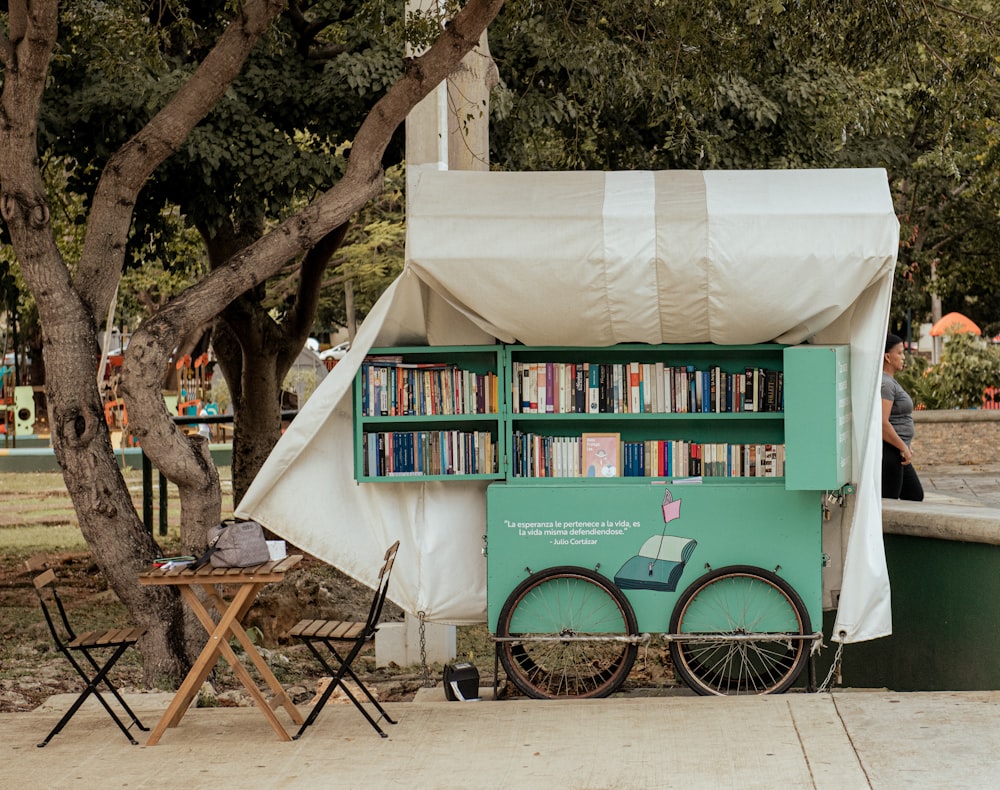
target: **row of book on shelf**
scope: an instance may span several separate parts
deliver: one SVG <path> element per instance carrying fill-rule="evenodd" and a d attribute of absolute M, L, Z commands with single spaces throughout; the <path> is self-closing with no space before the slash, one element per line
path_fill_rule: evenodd
<path fill-rule="evenodd" d="M 705 443 L 677 440 L 620 441 L 619 434 L 586 434 L 566 437 L 514 432 L 511 446 L 512 476 L 517 477 L 784 477 L 785 449 L 784 444 L 747 444 Z"/>
<path fill-rule="evenodd" d="M 494 474 L 497 469 L 497 452 L 495 439 L 489 431 L 425 430 L 411 431 L 370 432 L 363 435 L 363 470 L 366 477 Z"/>
<path fill-rule="evenodd" d="M 362 366 L 362 415 L 367 416 L 435 415 L 484 414 L 498 412 L 499 395 L 497 374 L 493 373 L 478 373 L 460 368 L 453 364 L 425 363 L 406 363 L 401 355 L 369 356 Z"/>
<path fill-rule="evenodd" d="M 726 413 L 783 411 L 783 371 L 749 367 L 737 372 L 726 372 L 716 365 L 702 371 L 691 365 L 673 366 L 660 362 L 599 363 L 531 362 L 514 361 L 512 372 L 511 408 L 514 413 Z"/>

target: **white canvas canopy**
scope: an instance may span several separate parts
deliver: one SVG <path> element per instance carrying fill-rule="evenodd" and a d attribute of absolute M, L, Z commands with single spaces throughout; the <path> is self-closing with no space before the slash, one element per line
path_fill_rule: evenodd
<path fill-rule="evenodd" d="M 850 343 L 854 432 L 853 467 L 856 490 L 844 512 L 845 544 L 834 559 L 844 561 L 834 639 L 851 643 L 891 632 L 889 589 L 881 532 L 879 376 L 899 234 L 884 170 L 506 173 L 440 171 L 428 167 L 411 176 L 405 270 L 370 312 L 345 359 L 334 368 L 277 445 L 239 507 L 238 515 L 257 519 L 293 543 L 370 585 L 385 547 L 398 538 L 402 543 L 390 594 L 407 611 L 441 623 L 464 624 L 485 621 L 485 483 L 456 481 L 364 484 L 354 482 L 351 382 L 370 347 L 409 344 L 445 345 L 519 341 L 529 345 L 601 346 L 624 342 L 745 344 L 767 342 Z"/>

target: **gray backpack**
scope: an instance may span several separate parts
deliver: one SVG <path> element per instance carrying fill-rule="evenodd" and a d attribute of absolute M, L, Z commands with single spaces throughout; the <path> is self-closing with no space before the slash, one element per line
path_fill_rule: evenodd
<path fill-rule="evenodd" d="M 214 568 L 237 568 L 257 566 L 270 561 L 269 552 L 261 524 L 254 521 L 242 521 L 227 519 L 220 524 L 209 529 L 207 535 L 209 548 L 196 565 L 203 565 L 208 560 Z"/>

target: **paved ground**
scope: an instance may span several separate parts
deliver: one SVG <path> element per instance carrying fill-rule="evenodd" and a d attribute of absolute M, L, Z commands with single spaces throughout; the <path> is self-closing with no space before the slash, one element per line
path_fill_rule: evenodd
<path fill-rule="evenodd" d="M 73 698 L 62 694 L 32 713 L 0 714 L 0 788 L 118 787 L 139 788 L 391 788 L 559 790 L 650 788 L 735 789 L 803 788 L 904 790 L 996 788 L 1000 769 L 1000 692 L 902 694 L 878 691 L 840 691 L 830 694 L 791 693 L 775 697 L 702 698 L 681 694 L 658 697 L 577 701 L 444 702 L 440 690 L 426 690 L 416 701 L 386 706 L 398 722 L 383 741 L 351 706 L 328 707 L 301 741 L 280 742 L 257 710 L 244 708 L 193 709 L 156 747 L 130 746 L 100 708 L 89 702 L 43 750 L 35 747 Z M 167 694 L 129 696 L 138 714 L 151 726 L 170 700 Z"/>
<path fill-rule="evenodd" d="M 280 742 L 257 710 L 242 708 L 194 709 L 154 747 L 130 745 L 97 705 L 90 701 L 45 749 L 35 748 L 74 698 L 60 694 L 31 713 L 0 714 L 0 788 L 126 787 L 167 789 L 201 787 L 390 788 L 560 790 L 699 788 L 805 788 L 903 790 L 972 790 L 1000 788 L 1000 691 L 911 693 L 845 690 L 818 694 L 796 692 L 774 697 L 700 698 L 683 691 L 663 696 L 564 702 L 517 700 L 447 703 L 439 689 L 425 689 L 414 702 L 386 706 L 400 724 L 388 728 L 390 738 L 381 740 L 351 706 L 330 706 L 301 741 Z M 928 506 L 947 522 L 951 506 L 974 507 L 992 524 L 992 508 L 1000 508 L 1000 467 L 956 466 L 921 470 Z M 170 702 L 168 694 L 131 695 L 128 700 L 150 727 Z"/>
<path fill-rule="evenodd" d="M 925 490 L 925 495 L 931 502 L 943 497 L 956 499 L 968 504 L 977 504 L 986 507 L 1000 508 L 1000 465 L 947 465 L 917 470 Z"/>

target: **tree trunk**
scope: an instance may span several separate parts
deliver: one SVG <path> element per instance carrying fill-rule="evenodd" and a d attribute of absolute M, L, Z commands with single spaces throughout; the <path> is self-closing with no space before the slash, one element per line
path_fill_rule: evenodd
<path fill-rule="evenodd" d="M 280 437 L 281 419 L 281 390 L 284 379 L 304 345 L 313 322 L 323 275 L 330 259 L 346 235 L 347 223 L 343 223 L 314 246 L 305 256 L 300 269 L 299 283 L 295 300 L 280 323 L 273 320 L 263 303 L 264 289 L 259 287 L 245 293 L 225 308 L 216 324 L 214 347 L 220 368 L 229 386 L 235 413 L 234 425 L 232 479 L 234 506 L 239 502 Z M 219 267 L 253 240 L 231 226 L 225 226 L 212 234 L 202 231 L 212 267 Z"/>
<path fill-rule="evenodd" d="M 281 384 L 288 366 L 281 363 L 283 355 L 280 349 L 268 349 L 255 358 L 244 360 L 241 399 L 238 406 L 241 415 L 234 428 L 233 462 L 232 474 L 234 506 L 238 504 L 281 435 Z"/>
<path fill-rule="evenodd" d="M 54 243 L 49 210 L 36 155 L 35 134 L 39 98 L 56 32 L 56 6 L 35 7 L 29 15 L 21 4 L 11 4 L 11 41 L 0 41 L 6 71 L 0 116 L 0 207 L 23 275 L 38 305 L 46 370 L 47 407 L 53 447 L 84 536 L 101 571 L 135 623 L 148 629 L 140 645 L 144 657 L 145 680 L 153 684 L 179 677 L 187 666 L 179 595 L 162 589 L 141 588 L 136 576 L 159 552 L 151 534 L 144 530 L 114 456 L 97 382 L 98 349 L 94 311 L 80 296 Z"/>
<path fill-rule="evenodd" d="M 127 608 L 134 623 L 148 629 L 141 643 L 146 683 L 160 685 L 181 676 L 187 665 L 179 596 L 163 588 L 141 588 L 137 580 L 138 573 L 149 566 L 160 550 L 139 518 L 115 458 L 97 384 L 97 361 L 99 357 L 95 323 L 71 286 L 62 262 L 48 244 L 45 225 L 30 227 L 24 218 L 44 205 L 40 193 L 32 201 L 7 201 L 4 216 L 15 239 L 22 273 L 34 293 L 46 293 L 52 298 L 38 301 L 39 317 L 44 335 L 44 355 L 47 373 L 47 406 L 53 446 L 84 537 L 110 587 Z"/>
<path fill-rule="evenodd" d="M 67 293 L 57 314 L 45 316 L 46 338 L 44 351 L 49 380 L 47 399 L 53 446 L 84 537 L 100 569 L 136 624 L 148 629 L 141 645 L 146 683 L 162 686 L 182 676 L 188 666 L 179 596 L 163 588 L 141 588 L 136 578 L 161 552 L 137 515 L 127 486 L 116 463 L 96 381 L 96 336 L 82 315 L 69 320 L 66 306 L 77 300 Z M 36 280 L 38 273 L 32 276 L 22 267 L 27 280 Z M 80 342 L 81 331 L 88 336 L 86 344 Z"/>
<path fill-rule="evenodd" d="M 159 553 L 152 536 L 144 531 L 114 458 L 96 381 L 98 358 L 95 316 L 104 316 L 119 282 L 136 198 L 144 183 L 223 96 L 251 50 L 284 6 L 279 0 L 247 0 L 201 65 L 150 122 L 109 159 L 92 199 L 86 237 L 74 280 L 55 245 L 40 169 L 36 140 L 40 104 L 58 28 L 59 3 L 9 0 L 6 30 L 0 29 L 0 61 L 4 67 L 0 113 L 0 207 L 21 269 L 38 306 L 46 366 L 49 417 L 55 450 L 84 535 L 100 568 L 136 623 L 148 627 L 142 645 L 147 683 L 179 678 L 187 663 L 185 629 L 178 596 L 164 588 L 141 588 L 135 576 Z M 184 437 L 167 413 L 161 389 L 162 374 L 178 340 L 210 320 L 243 293 L 258 286 L 289 261 L 320 244 L 381 188 L 381 159 L 393 132 L 415 103 L 444 78 L 477 41 L 502 4 L 502 0 L 471 0 L 453 19 L 425 56 L 407 62 L 404 76 L 386 91 L 360 126 L 344 176 L 336 186 L 167 305 L 137 331 L 124 358 L 122 391 L 135 432 L 150 459 L 181 490 L 181 539 L 191 552 L 203 546 L 205 530 L 221 516 L 221 496 L 217 472 L 202 436 Z M 279 384 L 284 370 L 274 369 Z"/>
<path fill-rule="evenodd" d="M 135 333 L 123 366 L 123 392 L 129 412 L 138 423 L 149 428 L 140 438 L 154 462 L 175 483 L 184 476 L 182 458 L 172 450 L 178 446 L 173 432 L 163 425 L 165 410 L 142 391 L 152 389 L 158 368 L 168 358 L 171 350 L 167 338 L 179 336 L 224 310 L 235 303 L 239 295 L 258 287 L 306 249 L 302 283 L 311 257 L 321 262 L 325 248 L 358 209 L 380 192 L 382 184 L 381 160 L 394 132 L 414 106 L 452 72 L 464 56 L 478 44 L 481 35 L 503 4 L 503 0 L 472 0 L 459 11 L 425 55 L 408 60 L 402 77 L 386 91 L 368 114 L 356 134 L 345 173 L 338 183 L 303 209 L 214 269 L 206 278 L 174 299 Z M 298 353 L 310 327 L 302 321 L 307 311 L 300 311 L 292 336 L 302 336 L 293 352 Z M 243 354 L 241 383 L 249 381 L 247 366 L 253 360 Z M 279 357 L 275 377 L 279 386 L 286 370 Z M 234 480 L 234 490 L 245 491 L 250 479 Z M 299 298 L 316 295 L 308 288 L 300 287 Z M 253 384 L 267 387 L 267 378 L 262 376 Z M 262 456 L 251 456 L 248 462 L 264 461 Z M 243 331 L 236 332 L 242 344 L 245 338 Z M 285 343 L 283 353 L 289 353 L 291 346 Z"/>
<path fill-rule="evenodd" d="M 229 384 L 235 414 L 232 457 L 233 506 L 237 505 L 280 436 L 280 396 L 282 379 L 289 366 L 284 360 L 284 342 L 265 327 L 271 320 L 261 304 L 243 296 L 225 311 L 217 323 L 214 347 L 221 371 Z"/>

